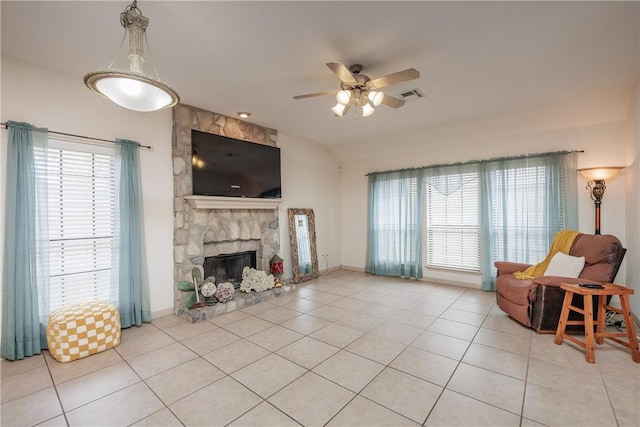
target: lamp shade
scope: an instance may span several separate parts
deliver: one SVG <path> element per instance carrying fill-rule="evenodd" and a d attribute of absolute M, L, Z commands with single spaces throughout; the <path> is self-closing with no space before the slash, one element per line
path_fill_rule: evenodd
<path fill-rule="evenodd" d="M 600 180 L 607 180 L 613 177 L 619 173 L 624 167 L 616 166 L 610 166 L 608 167 L 599 167 L 579 169 L 579 171 L 582 175 L 588 179 L 593 181 Z"/>
<path fill-rule="evenodd" d="M 363 117 L 367 117 L 371 115 L 375 110 L 375 108 L 368 103 L 365 103 L 362 107 L 362 113 Z"/>
<path fill-rule="evenodd" d="M 332 110 L 337 116 L 342 117 L 344 114 L 346 107 L 345 105 L 338 102 L 332 109 Z"/>
<path fill-rule="evenodd" d="M 337 92 L 336 96 L 336 100 L 341 104 L 345 106 L 349 104 L 351 97 L 352 96 L 351 91 L 345 90 L 341 90 Z"/>
<path fill-rule="evenodd" d="M 165 84 L 147 76 L 131 72 L 111 70 L 94 72 L 87 74 L 84 79 L 86 85 L 95 92 L 109 99 L 122 107 L 139 112 L 150 112 L 176 105 L 179 100 L 177 93 Z"/>
<path fill-rule="evenodd" d="M 379 106 L 382 102 L 384 97 L 384 93 L 380 91 L 377 91 L 371 90 L 368 95 L 368 99 L 370 100 L 374 107 L 375 107 Z"/>

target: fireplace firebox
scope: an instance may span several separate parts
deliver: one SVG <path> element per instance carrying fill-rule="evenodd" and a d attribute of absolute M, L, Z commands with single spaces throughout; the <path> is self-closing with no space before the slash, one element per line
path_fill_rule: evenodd
<path fill-rule="evenodd" d="M 231 282 L 235 288 L 239 288 L 242 280 L 242 270 L 246 267 L 256 268 L 257 251 L 247 251 L 243 252 L 230 254 L 222 254 L 210 257 L 205 257 L 203 268 L 205 277 L 213 276 L 216 280 L 215 283 Z"/>

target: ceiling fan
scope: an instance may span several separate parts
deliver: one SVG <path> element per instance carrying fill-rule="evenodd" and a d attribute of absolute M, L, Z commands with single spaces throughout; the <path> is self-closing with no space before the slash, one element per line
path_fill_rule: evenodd
<path fill-rule="evenodd" d="M 416 69 L 412 68 L 377 78 L 372 80 L 366 75 L 360 73 L 364 67 L 360 64 L 354 64 L 347 68 L 343 63 L 331 62 L 326 64 L 337 76 L 341 81 L 340 89 L 294 96 L 294 100 L 325 95 L 335 95 L 338 102 L 332 109 L 336 116 L 343 117 L 352 105 L 359 105 L 362 109 L 362 116 L 366 117 L 372 114 L 377 106 L 382 104 L 394 108 L 399 108 L 404 105 L 405 101 L 383 93 L 379 89 L 384 87 L 419 78 L 421 74 Z"/>

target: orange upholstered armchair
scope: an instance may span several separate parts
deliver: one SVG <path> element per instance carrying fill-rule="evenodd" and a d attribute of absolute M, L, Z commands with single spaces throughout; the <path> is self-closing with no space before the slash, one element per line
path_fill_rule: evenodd
<path fill-rule="evenodd" d="M 550 333 L 556 331 L 565 292 L 560 288 L 560 283 L 598 283 L 613 282 L 624 257 L 626 250 L 615 236 L 609 235 L 598 235 L 578 234 L 572 244 L 569 254 L 574 257 L 584 257 L 584 267 L 577 277 L 567 277 L 542 275 L 524 280 L 516 278 L 512 273 L 526 270 L 530 265 L 526 264 L 498 261 L 494 263 L 498 271 L 496 283 L 498 306 L 511 317 L 524 325 L 532 328 L 541 333 Z M 573 303 L 581 306 L 581 302 L 577 300 Z"/>

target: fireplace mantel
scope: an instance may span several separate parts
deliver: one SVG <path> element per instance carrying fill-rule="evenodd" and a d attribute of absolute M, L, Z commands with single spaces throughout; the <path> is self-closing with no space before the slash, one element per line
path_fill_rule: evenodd
<path fill-rule="evenodd" d="M 261 198 L 224 197 L 216 196 L 204 196 L 190 195 L 183 198 L 188 202 L 192 208 L 199 209 L 277 209 L 282 200 L 283 199 Z"/>

